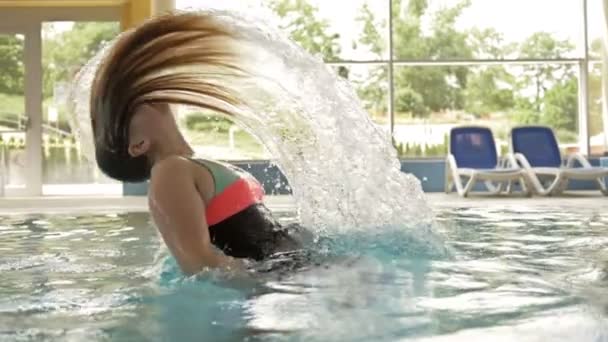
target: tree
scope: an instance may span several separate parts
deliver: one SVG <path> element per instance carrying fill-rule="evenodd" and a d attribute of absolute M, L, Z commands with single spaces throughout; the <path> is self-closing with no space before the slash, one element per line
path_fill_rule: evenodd
<path fill-rule="evenodd" d="M 467 43 L 467 34 L 456 29 L 456 20 L 470 4 L 469 0 L 462 1 L 451 7 L 443 8 L 434 13 L 429 13 L 428 0 L 413 0 L 409 1 L 395 0 L 393 8 L 394 51 L 397 58 L 414 60 L 423 59 L 468 58 L 472 55 Z M 395 108 L 398 113 L 407 114 L 417 117 L 423 117 L 432 112 L 462 108 L 464 103 L 463 92 L 466 82 L 467 68 L 460 66 L 440 67 L 395 67 Z M 377 30 L 378 27 L 386 27 L 385 23 L 378 23 L 369 8 L 364 5 L 357 19 L 363 23 L 363 31 L 358 42 L 380 57 L 385 53 L 385 46 Z M 379 103 L 386 103 L 385 97 L 378 90 L 383 88 L 377 83 L 369 82 L 360 93 L 364 100 Z M 381 81 L 386 79 L 386 68 L 377 68 L 371 78 Z M 432 16 L 433 22 L 430 32 L 425 32 L 422 27 L 424 16 Z"/>
<path fill-rule="evenodd" d="M 524 124 L 545 124 L 556 128 L 562 137 L 576 131 L 576 115 L 578 107 L 578 79 L 574 65 L 549 62 L 516 66 L 495 64 L 474 66 L 395 66 L 395 109 L 398 115 L 406 114 L 415 117 L 425 117 L 434 113 L 463 110 L 476 116 L 502 120 L 505 116 L 509 121 Z M 487 59 L 498 60 L 509 58 L 548 59 L 564 58 L 575 48 L 570 41 L 558 39 L 546 32 L 536 32 L 519 44 L 505 42 L 503 35 L 492 28 L 473 28 L 466 30 L 458 29 L 457 20 L 472 2 L 466 0 L 446 5 L 433 11 L 429 0 L 393 0 L 393 31 L 394 53 L 397 59 L 410 60 Z M 364 24 L 358 43 L 379 56 L 386 54 L 385 47 L 378 31 L 379 27 L 385 28 L 384 23 L 378 23 L 367 6 L 362 6 L 358 19 Z M 378 83 L 386 79 L 386 71 L 379 68 L 360 94 L 367 101 L 385 102 Z M 598 98 L 601 90 L 598 65 L 589 80 L 592 98 Z M 592 100 L 591 109 L 596 121 L 600 120 L 600 103 Z"/>
<path fill-rule="evenodd" d="M 576 120 L 578 108 L 578 81 L 573 65 L 544 63 L 535 65 L 524 65 L 515 85 L 515 89 L 517 98 L 515 108 L 515 121 L 524 124 L 545 124 L 558 130 L 576 132 Z M 558 40 L 549 33 L 543 32 L 536 32 L 524 41 L 519 48 L 520 58 L 542 58 L 553 59 L 562 57 L 574 48 L 573 44 L 567 40 Z"/>
<path fill-rule="evenodd" d="M 469 32 L 467 43 L 472 50 L 474 57 L 480 59 L 504 59 L 508 57 L 510 52 L 516 50 L 517 44 L 505 42 L 503 34 L 492 28 L 486 28 L 482 29 L 478 28 L 472 28 Z"/>
<path fill-rule="evenodd" d="M 512 108 L 515 102 L 513 91 L 514 77 L 501 65 L 483 65 L 474 69 L 470 69 L 467 78 L 467 86 L 464 92 L 465 104 L 464 109 L 468 112 L 477 116 L 484 116 L 493 113 L 506 111 Z M 474 56 L 481 59 L 503 59 L 507 57 L 510 51 L 514 51 L 514 44 L 508 44 L 504 42 L 503 35 L 492 28 L 480 29 L 474 28 L 469 31 L 468 43 L 473 52 Z"/>
<path fill-rule="evenodd" d="M 319 19 L 318 9 L 305 0 L 267 0 L 268 7 L 274 11 L 282 20 L 280 28 L 289 33 L 290 37 L 308 51 L 313 54 L 320 54 L 327 61 L 336 60 L 340 54 L 339 35 L 335 33 L 329 33 L 330 26 L 327 20 Z"/>
<path fill-rule="evenodd" d="M 521 74 L 514 74 L 503 65 L 483 66 L 473 68 L 462 66 L 413 67 L 399 67 L 395 69 L 395 107 L 397 111 L 420 117 L 445 110 L 464 110 L 478 116 L 489 115 L 498 112 L 507 112 L 516 107 L 516 117 L 526 122 L 540 122 L 541 117 L 555 121 L 556 127 L 573 128 L 572 115 L 566 113 L 576 106 L 576 94 L 564 93 L 575 91 L 575 74 L 572 66 L 546 63 L 538 65 L 523 65 Z M 461 1 L 451 6 L 445 6 L 434 12 L 430 12 L 428 0 L 394 0 L 393 5 L 395 54 L 397 58 L 415 60 L 464 58 L 501 59 L 512 57 L 514 51 L 522 58 L 540 58 L 553 59 L 563 57 L 575 47 L 567 40 L 559 40 L 545 32 L 536 32 L 520 44 L 506 43 L 501 33 L 491 28 L 463 30 L 457 30 L 456 22 L 466 8 L 470 7 L 471 1 Z M 376 54 L 384 53 L 383 41 L 377 33 L 378 24 L 367 6 L 363 6 L 359 18 L 364 24 L 359 43 L 366 46 Z M 361 94 L 370 100 L 382 100 L 381 94 L 372 90 L 378 88 L 371 82 Z M 557 94 L 565 95 L 557 102 Z M 524 96 L 531 92 L 534 96 Z M 564 107 L 557 111 L 558 106 Z"/>
<path fill-rule="evenodd" d="M 305 0 L 268 0 L 268 7 L 274 11 L 282 20 L 280 28 L 289 33 L 290 37 L 310 53 L 321 55 L 325 61 L 333 61 L 338 60 L 340 55 L 339 34 L 331 33 L 328 21 L 319 18 L 318 9 Z M 379 67 L 372 69 L 369 77 L 362 81 L 356 81 L 358 94 L 369 109 L 376 113 L 385 113 L 387 104 L 386 95 L 388 91 L 386 85 L 386 68 Z M 369 44 L 379 42 L 379 35 L 371 23 L 366 27 Z M 349 80 L 350 70 L 345 66 L 338 66 L 336 71 L 339 76 Z M 374 48 L 380 55 L 384 47 L 378 46 Z M 370 14 L 369 8 L 364 6 Z"/>
<path fill-rule="evenodd" d="M 533 103 L 537 111 L 541 112 L 542 99 L 545 93 L 555 82 L 564 81 L 574 76 L 572 67 L 567 65 L 546 64 L 530 65 L 523 66 L 523 74 L 520 80 L 520 88 L 524 88 L 532 84 L 534 91 L 534 96 Z M 562 57 L 575 47 L 569 40 L 558 40 L 554 38 L 552 34 L 545 32 L 536 32 L 529 37 L 520 45 L 519 52 L 521 58 L 540 59 L 554 59 Z"/>
<path fill-rule="evenodd" d="M 521 97 L 517 97 L 515 100 L 515 106 L 510 114 L 514 122 L 525 125 L 536 124 L 540 122 L 540 112 L 535 109 L 533 105 L 528 99 Z"/>
<path fill-rule="evenodd" d="M 576 122 L 578 109 L 578 81 L 575 77 L 571 77 L 554 85 L 546 91 L 543 100 L 543 109 L 540 123 L 549 125 L 555 129 L 572 132 L 576 132 L 577 128 Z"/>
<path fill-rule="evenodd" d="M 506 111 L 514 107 L 515 101 L 513 90 L 514 77 L 506 71 L 503 66 L 480 66 L 478 71 L 468 73 L 467 87 L 464 92 L 465 104 L 464 109 L 468 112 L 478 117 L 487 115 L 498 112 Z"/>
<path fill-rule="evenodd" d="M 103 46 L 114 38 L 119 32 L 119 26 L 115 23 L 93 22 L 76 22 L 71 29 L 59 33 L 53 32 L 52 26 L 47 26 L 43 34 L 45 36 L 43 61 L 44 69 L 44 96 L 48 97 L 52 95 L 54 84 L 59 81 L 69 81 L 89 59 L 93 57 Z"/>
<path fill-rule="evenodd" d="M 602 103 L 602 63 L 595 63 L 590 65 L 589 78 L 589 113 L 590 111 L 589 121 L 590 135 L 595 135 L 603 132 Z M 596 39 L 591 43 L 590 56 L 596 58 L 600 58 L 602 54 L 601 52 L 602 46 L 601 39 Z"/>
<path fill-rule="evenodd" d="M 467 33 L 456 30 L 456 20 L 471 3 L 467 0 L 461 1 L 450 7 L 446 6 L 434 12 L 430 12 L 427 0 L 404 1 L 400 0 L 394 3 L 394 40 L 396 56 L 401 59 L 436 59 L 469 58 L 473 55 L 467 43 Z M 412 91 L 401 91 L 402 94 L 414 99 L 411 92 L 417 93 L 423 100 L 423 111 L 419 104 L 414 101 L 401 101 L 401 103 L 411 103 L 414 107 L 406 108 L 395 107 L 399 111 L 408 112 L 414 116 L 425 116 L 432 112 L 438 112 L 450 109 L 461 109 L 464 103 L 463 90 L 466 87 L 468 68 L 463 66 L 440 66 L 436 67 L 405 67 L 396 69 L 397 88 L 408 88 Z M 424 18 L 431 18 L 431 26 L 427 33 L 423 28 Z"/>
<path fill-rule="evenodd" d="M 24 88 L 24 67 L 23 62 L 24 44 L 23 39 L 17 36 L 7 35 L 0 35 L 0 71 L 0 93 L 11 95 L 19 95 L 23 96 Z"/>
<path fill-rule="evenodd" d="M 423 96 L 408 86 L 402 86 L 397 88 L 396 87 L 395 102 L 395 110 L 402 113 L 405 112 L 411 113 L 414 117 L 425 117 L 428 113 L 428 107 L 425 105 Z"/>
<path fill-rule="evenodd" d="M 454 58 L 469 59 L 473 57 L 473 52 L 467 41 L 468 32 L 464 31 L 459 31 L 456 27 L 456 20 L 460 17 L 464 10 L 471 6 L 471 0 L 462 0 L 451 7 L 444 7 L 434 13 L 431 28 L 432 35 L 428 37 L 430 52 L 429 58 L 434 59 L 447 59 Z M 455 69 L 457 75 L 459 69 Z"/>
<path fill-rule="evenodd" d="M 372 116 L 386 113 L 388 102 L 388 69 L 384 66 L 370 66 L 369 75 L 365 81 L 359 84 L 357 88 L 359 96 L 366 105 L 371 111 Z M 363 29 L 359 38 L 360 45 L 368 47 L 377 59 L 382 59 L 386 52 L 386 47 L 385 42 L 377 28 L 386 27 L 386 23 L 378 21 L 375 17 L 367 4 L 363 4 L 360 13 L 356 18 L 357 21 L 363 24 Z"/>
<path fill-rule="evenodd" d="M 374 15 L 367 3 L 364 3 L 360 11 L 355 20 L 363 24 L 363 28 L 360 36 L 359 41 L 363 46 L 367 46 L 372 53 L 374 54 L 376 58 L 381 59 L 386 52 L 387 47 L 382 36 L 378 31 L 378 27 L 386 28 L 386 22 L 376 20 Z M 356 42 L 353 44 L 357 45 Z"/>

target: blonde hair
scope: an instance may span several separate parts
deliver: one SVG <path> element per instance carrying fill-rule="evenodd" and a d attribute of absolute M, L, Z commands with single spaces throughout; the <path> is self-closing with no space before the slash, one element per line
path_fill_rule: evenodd
<path fill-rule="evenodd" d="M 145 157 L 133 158 L 127 153 L 129 123 L 136 109 L 143 104 L 166 103 L 196 106 L 231 115 L 234 109 L 242 104 L 240 99 L 227 87 L 220 84 L 231 77 L 238 77 L 245 72 L 239 65 L 239 57 L 234 42 L 238 34 L 211 14 L 195 13 L 174 13 L 155 18 L 135 29 L 121 35 L 109 49 L 100 63 L 93 81 L 90 98 L 91 119 L 94 137 L 97 163 L 106 174 L 113 178 L 124 181 L 140 181 L 148 178 L 150 165 Z"/>

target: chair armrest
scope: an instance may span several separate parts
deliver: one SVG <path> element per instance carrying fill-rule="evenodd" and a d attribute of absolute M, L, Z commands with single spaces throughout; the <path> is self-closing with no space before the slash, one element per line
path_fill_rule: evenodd
<path fill-rule="evenodd" d="M 446 165 L 455 170 L 458 169 L 457 163 L 455 158 L 453 154 L 448 154 L 446 157 Z"/>
<path fill-rule="evenodd" d="M 520 166 L 517 161 L 514 154 L 512 153 L 506 153 L 501 159 L 501 161 L 499 165 L 501 168 L 520 168 Z"/>
<path fill-rule="evenodd" d="M 583 168 L 592 168 L 592 166 L 589 162 L 582 154 L 578 153 L 573 153 L 567 156 L 566 168 L 571 168 L 574 166 L 574 162 L 577 161 L 580 163 Z"/>
<path fill-rule="evenodd" d="M 518 165 L 519 165 L 525 169 L 532 169 L 532 168 L 529 162 L 525 156 L 523 154 L 519 153 L 512 154 L 514 162 Z"/>

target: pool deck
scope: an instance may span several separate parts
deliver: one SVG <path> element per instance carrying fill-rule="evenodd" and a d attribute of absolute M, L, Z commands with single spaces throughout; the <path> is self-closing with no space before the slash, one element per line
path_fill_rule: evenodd
<path fill-rule="evenodd" d="M 147 202 L 145 197 L 64 197 L 7 198 L 0 198 L 0 215 L 39 213 L 79 213 L 136 212 L 147 211 Z M 473 195 L 468 198 L 462 198 L 454 194 L 432 193 L 426 195 L 429 203 L 434 209 L 461 207 L 480 207 L 484 206 L 501 207 L 569 207 L 608 208 L 608 197 L 601 196 L 598 190 L 594 192 L 570 192 L 560 197 L 538 197 L 526 198 L 519 196 L 491 196 L 480 194 Z M 276 211 L 288 211 L 293 209 L 293 200 L 291 196 L 267 196 L 266 202 L 270 208 Z"/>

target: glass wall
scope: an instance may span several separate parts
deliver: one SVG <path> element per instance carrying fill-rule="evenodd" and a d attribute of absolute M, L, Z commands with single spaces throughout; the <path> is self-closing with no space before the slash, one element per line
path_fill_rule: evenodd
<path fill-rule="evenodd" d="M 196 108 L 189 108 L 179 107 L 177 110 L 178 121 L 180 128 L 195 151 L 196 154 L 214 159 L 225 160 L 245 160 L 268 159 L 270 156 L 258 140 L 235 124 L 230 121 L 227 117 L 210 111 L 206 111 Z"/>
<path fill-rule="evenodd" d="M 26 186 L 26 174 L 27 162 L 26 147 L 26 133 L 27 117 L 25 113 L 25 93 L 24 80 L 25 76 L 24 59 L 24 38 L 22 34 L 0 33 L 0 153 L 0 194 L 4 194 L 5 188 L 16 187 L 21 188 Z"/>
<path fill-rule="evenodd" d="M 87 61 L 120 32 L 120 28 L 118 22 L 44 22 L 42 26 L 43 97 L 43 145 L 42 168 L 43 195 L 63 194 L 121 193 L 120 183 L 114 181 L 101 174 L 94 161 L 94 156 L 83 156 L 69 124 L 66 103 L 70 82 Z"/>
<path fill-rule="evenodd" d="M 310 52 L 321 55 L 327 63 L 333 65 L 338 73 L 352 82 L 374 122 L 386 127 L 402 157 L 443 157 L 447 151 L 447 135 L 452 127 L 464 124 L 486 125 L 493 129 L 501 149 L 506 150 L 508 133 L 511 127 L 524 124 L 540 124 L 554 127 L 563 151 L 578 151 L 586 153 L 587 142 L 592 155 L 606 152 L 603 128 L 601 93 L 601 0 L 519 0 L 505 1 L 483 0 L 360 0 L 348 1 L 296 0 L 221 1 L 176 0 L 177 8 L 259 8 L 272 12 L 277 24 Z M 581 115 L 588 120 L 587 127 L 579 125 Z"/>
<path fill-rule="evenodd" d="M 594 155 L 601 155 L 608 152 L 608 149 L 604 146 L 608 146 L 608 135 L 605 134 L 604 127 L 608 122 L 604 122 L 607 118 L 604 112 L 602 97 L 602 73 L 603 63 L 599 62 L 592 62 L 589 67 L 589 127 L 590 143 L 591 153 Z"/>

